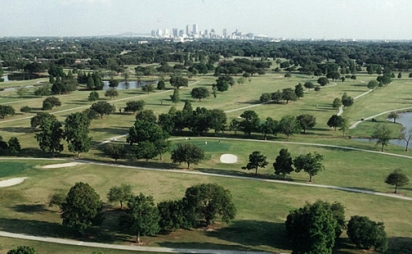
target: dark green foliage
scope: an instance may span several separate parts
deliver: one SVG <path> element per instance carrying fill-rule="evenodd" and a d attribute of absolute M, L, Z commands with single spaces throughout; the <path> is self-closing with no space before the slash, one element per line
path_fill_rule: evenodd
<path fill-rule="evenodd" d="M 346 92 L 345 92 L 342 97 L 341 101 L 343 106 L 345 107 L 349 107 L 353 105 L 354 101 L 354 99 L 352 97 L 348 96 L 347 96 Z"/>
<path fill-rule="evenodd" d="M 70 227 L 83 235 L 91 226 L 101 225 L 104 219 L 102 212 L 102 202 L 99 195 L 95 191 L 95 190 L 86 183 L 78 182 L 70 189 L 64 202 L 62 205 L 62 212 L 61 217 L 63 220 L 63 225 Z"/>
<path fill-rule="evenodd" d="M 23 106 L 20 110 L 20 112 L 25 113 L 29 113 L 33 110 L 28 106 Z"/>
<path fill-rule="evenodd" d="M 282 90 L 282 99 L 286 101 L 286 103 L 287 105 L 289 101 L 296 101 L 297 99 L 297 95 L 296 95 L 294 90 L 290 88 L 287 88 Z"/>
<path fill-rule="evenodd" d="M 56 97 L 52 96 L 53 97 L 47 97 L 43 102 L 42 110 L 49 110 L 53 108 L 54 107 L 60 107 L 61 105 L 61 104 L 60 100 Z"/>
<path fill-rule="evenodd" d="M 108 90 L 105 92 L 105 97 L 110 97 L 111 100 L 113 97 L 117 97 L 118 95 L 118 91 L 114 88 L 112 88 Z"/>
<path fill-rule="evenodd" d="M 288 138 L 289 139 L 292 135 L 300 132 L 301 130 L 301 126 L 299 121 L 293 116 L 284 116 L 279 122 L 278 127 L 278 131 L 281 133 L 285 134 Z"/>
<path fill-rule="evenodd" d="M 387 126 L 382 124 L 379 124 L 374 127 L 374 131 L 371 136 L 372 139 L 376 139 L 377 141 L 376 143 L 381 145 L 381 151 L 383 152 L 385 146 L 388 145 L 391 138 L 392 132 Z"/>
<path fill-rule="evenodd" d="M 293 160 L 293 163 L 295 167 L 295 172 L 299 172 L 302 170 L 308 173 L 310 177 L 309 182 L 312 182 L 312 177 L 318 174 L 319 171 L 324 170 L 324 167 L 321 162 L 323 159 L 323 155 L 321 155 L 316 152 L 312 153 L 309 153 L 305 155 L 301 155 L 297 157 Z"/>
<path fill-rule="evenodd" d="M 13 107 L 8 105 L 0 105 L 0 119 L 3 119 L 7 117 L 7 116 L 11 116 L 15 115 L 15 111 Z"/>
<path fill-rule="evenodd" d="M 278 91 L 271 94 L 271 99 L 276 103 L 280 103 L 283 98 L 282 92 L 279 89 Z"/>
<path fill-rule="evenodd" d="M 233 86 L 235 83 L 234 79 L 230 76 L 226 75 L 227 76 L 221 76 L 216 80 L 216 84 L 215 85 L 218 91 L 221 92 L 227 91 L 229 87 L 230 86 L 228 85 Z"/>
<path fill-rule="evenodd" d="M 406 185 L 409 183 L 409 179 L 407 175 L 403 173 L 400 169 L 396 169 L 386 177 L 385 182 L 386 183 L 392 185 L 396 186 L 395 187 L 394 193 L 397 193 L 398 187 L 401 187 Z"/>
<path fill-rule="evenodd" d="M 305 88 L 309 89 L 313 89 L 315 85 L 311 82 L 305 82 L 304 85 Z"/>
<path fill-rule="evenodd" d="M 129 135 L 127 138 L 127 142 L 131 145 L 145 141 L 154 142 L 157 140 L 166 138 L 165 133 L 161 128 L 160 126 L 153 122 L 151 122 L 144 120 L 136 120 L 135 124 L 129 129 Z"/>
<path fill-rule="evenodd" d="M 177 144 L 177 146 L 171 153 L 171 158 L 173 161 L 173 163 L 183 163 L 181 162 L 187 163 L 187 168 L 190 168 L 190 164 L 197 164 L 200 160 L 204 159 L 204 150 L 201 148 L 195 145 L 189 144 Z"/>
<path fill-rule="evenodd" d="M 69 115 L 65 120 L 65 128 L 64 135 L 66 140 L 68 144 L 69 151 L 72 152 L 77 153 L 77 156 L 80 157 L 80 153 L 89 151 L 91 142 L 91 138 L 88 136 L 89 132 L 90 120 L 86 114 L 78 112 Z"/>
<path fill-rule="evenodd" d="M 268 135 L 271 134 L 277 135 L 279 125 L 278 121 L 273 120 L 271 117 L 267 117 L 265 122 L 261 123 L 259 127 L 260 131 L 262 134 L 264 139 L 266 140 Z"/>
<path fill-rule="evenodd" d="M 133 196 L 132 189 L 131 185 L 125 184 L 120 184 L 122 185 L 118 186 L 111 187 L 107 195 L 108 202 L 112 203 L 116 202 L 120 202 L 120 208 L 123 209 L 123 202 L 125 202 L 131 198 Z"/>
<path fill-rule="evenodd" d="M 159 225 L 162 231 L 175 231 L 178 229 L 183 228 L 187 229 L 191 227 L 190 223 L 186 220 L 188 210 L 186 212 L 185 206 L 182 200 L 168 200 L 170 201 L 165 201 L 158 203 L 157 207 L 159 211 L 160 218 Z"/>
<path fill-rule="evenodd" d="M 60 122 L 55 119 L 51 118 L 45 118 L 40 124 L 40 132 L 35 135 L 35 137 L 39 144 L 41 150 L 45 152 L 50 152 L 53 157 L 55 153 L 60 153 L 63 149 L 63 145 L 60 143 L 64 136 L 62 126 Z"/>
<path fill-rule="evenodd" d="M 260 120 L 256 112 L 251 110 L 247 110 L 240 115 L 241 118 L 243 118 L 243 121 L 240 122 L 239 126 L 242 131 L 249 136 L 251 136 L 251 133 L 254 132 L 259 131 L 260 121 Z"/>
<path fill-rule="evenodd" d="M 144 109 L 145 103 L 143 100 L 139 100 L 137 101 L 130 101 L 126 103 L 126 106 L 124 110 L 127 112 L 131 112 L 136 113 L 134 112 L 140 111 Z"/>
<path fill-rule="evenodd" d="M 266 159 L 267 157 L 260 153 L 260 151 L 254 151 L 253 153 L 249 155 L 249 160 L 248 164 L 244 167 L 242 167 L 242 169 L 246 169 L 248 170 L 255 169 L 255 175 L 257 175 L 258 168 L 265 168 L 268 163 Z"/>
<path fill-rule="evenodd" d="M 160 80 L 157 84 L 157 89 L 160 90 L 164 90 L 165 88 L 165 82 L 162 80 Z"/>
<path fill-rule="evenodd" d="M 127 204 L 128 208 L 125 215 L 121 216 L 119 222 L 120 226 L 125 229 L 131 234 L 136 235 L 136 242 L 140 243 L 140 236 L 153 235 L 160 231 L 159 223 L 160 219 L 158 208 L 154 205 L 153 196 L 144 196 L 141 192 L 138 196 L 132 197 L 129 200 Z"/>
<path fill-rule="evenodd" d="M 153 85 L 154 84 L 146 84 L 148 85 L 144 85 L 142 88 L 142 91 L 149 94 L 150 93 L 154 91 L 155 89 Z"/>
<path fill-rule="evenodd" d="M 30 124 L 32 128 L 35 128 L 39 126 L 45 121 L 48 119 L 53 120 L 57 120 L 56 116 L 54 115 L 52 115 L 46 112 L 39 112 L 35 115 L 37 116 L 32 117 L 30 121 Z"/>
<path fill-rule="evenodd" d="M 88 97 L 88 101 L 97 101 L 99 98 L 99 93 L 95 91 L 94 91 L 90 92 L 90 93 Z"/>
<path fill-rule="evenodd" d="M 91 120 L 99 119 L 100 117 L 100 116 L 96 111 L 89 108 L 89 109 L 84 110 L 82 113 L 84 114 Z"/>
<path fill-rule="evenodd" d="M 185 111 L 182 112 L 184 117 L 188 120 L 188 126 L 191 131 L 195 133 L 199 136 L 206 132 L 210 129 L 212 118 L 210 111 L 209 111 L 205 108 L 203 108 L 197 107 L 195 111 L 194 110 L 192 114 L 188 114 L 190 113 Z"/>
<path fill-rule="evenodd" d="M 188 85 L 188 79 L 181 77 L 175 76 L 177 77 L 171 77 L 169 81 L 171 85 L 178 89 L 180 88 L 178 87 L 187 87 Z"/>
<path fill-rule="evenodd" d="M 327 123 L 327 124 L 329 127 L 333 127 L 336 132 L 336 128 L 341 127 L 342 127 L 342 126 L 344 122 L 344 118 L 341 116 L 336 115 L 332 115 L 329 119 Z"/>
<path fill-rule="evenodd" d="M 58 206 L 61 211 L 62 204 L 65 202 L 67 194 L 62 192 L 57 192 L 55 193 L 50 195 L 49 197 L 49 201 L 48 205 L 49 207 Z"/>
<path fill-rule="evenodd" d="M 393 119 L 393 122 L 396 123 L 396 120 L 399 116 L 400 115 L 396 112 L 394 111 L 390 113 L 387 118 L 389 119 Z"/>
<path fill-rule="evenodd" d="M 138 111 L 138 113 L 136 115 L 136 120 L 144 120 L 146 121 L 155 123 L 157 120 L 157 118 L 153 111 L 154 110 L 140 110 L 142 111 Z"/>
<path fill-rule="evenodd" d="M 214 130 L 216 136 L 217 133 L 225 130 L 227 121 L 226 113 L 223 110 L 219 109 L 211 109 L 213 110 L 209 110 L 210 122 L 209 124 L 210 128 Z"/>
<path fill-rule="evenodd" d="M 37 254 L 37 253 L 33 247 L 27 246 L 20 246 L 15 249 L 10 250 L 6 253 L 9 254 Z"/>
<path fill-rule="evenodd" d="M 297 115 L 296 119 L 300 125 L 300 126 L 303 130 L 305 134 L 306 133 L 306 129 L 309 128 L 313 128 L 316 124 L 316 117 L 312 115 L 308 114 L 303 114 L 298 116 Z"/>
<path fill-rule="evenodd" d="M 381 83 L 380 87 L 381 85 L 385 86 L 391 83 L 392 81 L 392 77 L 390 75 L 386 75 L 386 74 L 382 76 L 378 76 L 377 78 L 377 82 L 378 81 L 380 85 Z"/>
<path fill-rule="evenodd" d="M 104 101 L 100 101 L 95 103 L 90 107 L 90 109 L 95 111 L 96 112 L 100 115 L 100 118 L 103 118 L 104 115 L 108 115 L 112 113 L 114 110 L 115 109 L 114 106 L 113 106 L 108 103 Z"/>
<path fill-rule="evenodd" d="M 275 172 L 276 175 L 282 174 L 283 178 L 284 180 L 287 174 L 289 174 L 294 171 L 293 165 L 293 161 L 291 155 L 288 151 L 287 149 L 282 149 L 279 151 L 279 155 L 277 156 L 273 165 Z"/>
<path fill-rule="evenodd" d="M 18 154 L 21 150 L 21 146 L 19 140 L 15 137 L 11 137 L 8 142 L 8 149 L 9 153 L 14 154 Z"/>
<path fill-rule="evenodd" d="M 320 86 L 324 86 L 328 84 L 329 84 L 329 80 L 325 77 L 320 77 L 317 81 L 317 82 Z"/>
<path fill-rule="evenodd" d="M 49 96 L 51 93 L 51 86 L 49 85 L 44 85 L 40 87 L 39 87 L 34 91 L 34 95 L 39 96 Z"/>
<path fill-rule="evenodd" d="M 143 142 L 139 142 L 135 148 L 134 154 L 135 152 L 135 157 L 137 160 L 144 159 L 147 161 L 154 158 L 158 155 L 158 152 L 154 143 L 155 142 L 145 141 L 141 141 Z"/>
<path fill-rule="evenodd" d="M 330 72 L 325 76 L 328 78 L 333 80 L 334 81 L 340 79 L 340 73 L 336 71 L 332 71 L 334 72 Z"/>
<path fill-rule="evenodd" d="M 263 93 L 260 97 L 260 102 L 265 103 L 270 101 L 271 99 L 272 101 L 272 97 L 270 93 Z"/>
<path fill-rule="evenodd" d="M 195 226 L 200 220 L 205 220 L 206 225 L 211 225 L 216 219 L 219 215 L 224 222 L 228 223 L 235 218 L 236 214 L 236 208 L 232 200 L 232 197 L 229 191 L 220 186 L 216 184 L 209 183 L 207 184 L 201 184 L 197 185 L 187 188 L 184 196 L 183 201 L 186 211 L 190 213 L 187 219 Z"/>
<path fill-rule="evenodd" d="M 175 104 L 179 102 L 180 100 L 179 93 L 179 89 L 175 88 L 173 94 L 174 95 L 170 95 L 171 101 Z"/>
<path fill-rule="evenodd" d="M 109 87 L 113 88 L 117 88 L 119 84 L 119 82 L 120 81 L 116 80 L 113 79 L 109 81 Z"/>
<path fill-rule="evenodd" d="M 304 97 L 304 91 L 303 87 L 301 83 L 299 83 L 299 84 L 295 86 L 295 91 L 294 91 L 296 96 L 298 99 Z"/>
<path fill-rule="evenodd" d="M 122 159 L 126 158 L 127 151 L 126 147 L 122 144 L 117 144 L 109 143 L 105 145 L 103 149 L 104 154 L 108 156 L 113 159 L 114 159 L 115 163 L 118 159 Z"/>
<path fill-rule="evenodd" d="M 173 119 L 173 115 L 171 114 L 160 114 L 158 118 L 158 124 L 163 130 L 164 131 L 168 133 L 169 135 L 172 134 L 175 126 Z"/>
<path fill-rule="evenodd" d="M 200 100 L 199 101 L 199 102 L 203 99 L 207 98 L 211 95 L 210 94 L 209 90 L 205 87 L 197 87 L 192 89 L 191 94 L 192 98 Z"/>
<path fill-rule="evenodd" d="M 335 98 L 332 104 L 332 107 L 337 110 L 338 109 L 342 106 L 342 102 L 340 98 Z"/>
<path fill-rule="evenodd" d="M 374 247 L 374 249 L 383 252 L 387 249 L 388 241 L 383 222 L 377 222 L 371 221 L 368 217 L 360 216 L 352 216 L 348 223 L 347 230 L 347 234 L 350 240 L 359 248 L 363 248 L 368 250 Z"/>
<path fill-rule="evenodd" d="M 320 201 L 313 204 L 307 204 L 303 207 L 290 212 L 285 223 L 287 234 L 292 243 L 293 253 L 325 253 L 323 254 L 331 253 L 335 243 L 335 230 L 337 223 L 330 209 L 327 209 Z"/>

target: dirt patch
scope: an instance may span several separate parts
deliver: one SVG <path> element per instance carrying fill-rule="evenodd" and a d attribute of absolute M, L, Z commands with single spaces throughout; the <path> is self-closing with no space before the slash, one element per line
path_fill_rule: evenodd
<path fill-rule="evenodd" d="M 24 182 L 25 179 L 27 179 L 27 177 L 22 177 L 18 178 L 14 178 L 6 180 L 0 181 L 0 187 L 8 187 L 20 184 L 20 183 Z"/>
<path fill-rule="evenodd" d="M 54 164 L 42 166 L 42 168 L 56 168 L 71 167 L 83 164 L 84 163 L 74 162 L 70 162 L 70 163 Z"/>
<path fill-rule="evenodd" d="M 222 154 L 220 158 L 220 160 L 223 164 L 224 163 L 228 164 L 237 163 L 237 156 L 232 154 Z"/>

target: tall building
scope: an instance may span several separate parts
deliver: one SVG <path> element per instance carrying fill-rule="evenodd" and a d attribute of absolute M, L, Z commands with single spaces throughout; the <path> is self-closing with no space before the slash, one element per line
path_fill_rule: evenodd
<path fill-rule="evenodd" d="M 228 33 L 227 34 L 227 30 L 225 27 L 223 30 L 223 37 L 227 37 Z"/>
<path fill-rule="evenodd" d="M 190 29 L 190 25 L 186 25 L 186 35 L 189 36 L 190 36 L 192 31 Z"/>
<path fill-rule="evenodd" d="M 177 28 L 173 28 L 173 35 L 172 33 L 173 37 L 178 37 L 179 36 L 178 29 Z"/>
<path fill-rule="evenodd" d="M 192 29 L 193 34 L 199 34 L 199 29 L 197 24 L 193 24 L 193 31 Z"/>
<path fill-rule="evenodd" d="M 179 37 L 183 37 L 185 35 L 184 30 L 179 30 Z"/>

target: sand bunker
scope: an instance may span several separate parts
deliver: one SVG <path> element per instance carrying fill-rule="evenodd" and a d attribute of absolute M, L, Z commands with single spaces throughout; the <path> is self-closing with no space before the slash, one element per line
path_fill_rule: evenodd
<path fill-rule="evenodd" d="M 54 164 L 42 166 L 42 168 L 56 168 L 71 167 L 79 165 L 83 164 L 82 163 L 76 162 L 70 162 L 70 163 Z"/>
<path fill-rule="evenodd" d="M 237 162 L 237 156 L 232 154 L 223 154 L 222 156 L 221 154 L 220 161 L 223 163 L 228 163 L 226 164 L 235 163 Z"/>
<path fill-rule="evenodd" d="M 16 178 L 0 181 L 0 187 L 8 187 L 16 185 L 21 183 L 28 177 L 22 177 L 20 178 Z"/>

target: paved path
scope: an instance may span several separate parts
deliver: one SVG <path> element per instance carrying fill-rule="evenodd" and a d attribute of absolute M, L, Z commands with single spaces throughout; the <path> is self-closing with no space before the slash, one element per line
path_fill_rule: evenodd
<path fill-rule="evenodd" d="M 349 127 L 349 129 L 353 129 L 357 127 L 357 125 L 358 125 L 364 121 L 369 120 L 373 118 L 375 118 L 382 115 L 387 114 L 394 111 L 400 111 L 412 109 L 412 107 L 405 107 L 407 108 L 403 108 L 395 109 L 387 111 L 371 116 L 364 118 L 364 120 L 362 121 L 358 121 L 353 124 Z"/>
<path fill-rule="evenodd" d="M 22 234 L 8 233 L 10 232 L 0 231 L 0 236 L 5 237 L 21 239 L 52 243 L 68 245 L 81 246 L 98 248 L 111 249 L 123 250 L 134 251 L 156 252 L 167 253 L 209 253 L 232 254 L 270 254 L 273 252 L 243 251 L 220 250 L 208 249 L 188 249 L 178 248 L 156 247 L 134 246 L 126 245 L 106 244 L 102 243 L 88 242 L 77 241 L 73 240 L 57 238 L 45 237 L 33 236 Z"/>
<path fill-rule="evenodd" d="M 355 100 L 368 94 L 374 90 L 371 90 L 373 89 L 369 90 L 366 92 L 359 95 L 355 97 L 354 96 L 354 100 Z M 339 116 L 343 114 L 343 108 L 344 106 L 343 105 L 339 107 L 339 112 L 336 114 Z"/>

